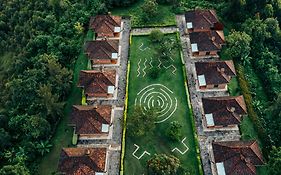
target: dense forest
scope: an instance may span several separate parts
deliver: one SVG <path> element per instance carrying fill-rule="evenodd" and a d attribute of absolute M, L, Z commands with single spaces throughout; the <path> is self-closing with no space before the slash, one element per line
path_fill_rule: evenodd
<path fill-rule="evenodd" d="M 106 13 L 115 6 L 128 6 L 138 0 L 9 0 L 2 0 L 0 6 L 0 122 L 0 174 L 15 174 L 20 175 L 35 174 L 37 166 L 34 161 L 45 154 L 51 137 L 63 113 L 64 103 L 70 92 L 73 74 L 72 69 L 83 44 L 83 38 L 87 30 L 89 17 L 98 13 Z M 226 53 L 245 69 L 245 73 L 253 99 L 253 105 L 258 118 L 260 128 L 265 136 L 266 149 L 273 149 L 272 153 L 268 155 L 270 167 L 273 169 L 271 174 L 280 173 L 281 158 L 281 127 L 281 33 L 279 25 L 281 21 L 281 0 L 158 0 L 159 3 L 177 4 L 181 11 L 196 7 L 211 8 L 216 8 L 228 28 L 232 29 L 227 37 L 227 44 Z M 254 73 L 261 81 L 251 78 Z M 259 91 L 263 91 L 265 95 L 259 95 Z"/>
<path fill-rule="evenodd" d="M 253 108 L 248 106 L 248 113 L 255 126 L 263 146 L 264 157 L 269 160 L 269 174 L 280 174 L 281 156 L 281 108 L 281 33 L 279 25 L 281 21 L 281 0 L 230 0 L 226 6 L 221 12 L 224 19 L 232 29 L 226 38 L 227 44 L 225 51 L 227 55 L 235 60 L 238 71 L 243 72 L 247 82 L 243 80 L 239 81 L 241 89 L 245 91 L 243 94 L 246 100 L 252 104 Z"/>

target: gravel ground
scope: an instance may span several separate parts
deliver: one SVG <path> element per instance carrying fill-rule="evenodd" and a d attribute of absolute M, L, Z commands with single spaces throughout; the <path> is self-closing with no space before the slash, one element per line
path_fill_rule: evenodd
<path fill-rule="evenodd" d="M 123 121 L 123 114 L 124 104 L 126 89 L 126 77 L 128 57 L 129 44 L 130 28 L 130 19 L 123 19 L 124 29 L 120 40 L 121 50 L 120 66 L 110 67 L 117 70 L 119 76 L 118 83 L 117 99 L 111 100 L 112 99 L 87 101 L 88 105 L 112 105 L 114 108 L 113 128 L 112 133 L 112 137 L 109 139 L 99 139 L 95 140 L 79 141 L 77 147 L 108 147 L 108 157 L 107 161 L 108 175 L 119 175 L 120 166 L 121 150 L 122 135 Z M 99 69 L 98 67 L 94 69 Z"/>
<path fill-rule="evenodd" d="M 209 156 L 210 151 L 209 151 L 212 141 L 216 140 L 221 141 L 239 140 L 241 136 L 239 130 L 229 131 L 220 131 L 204 132 L 203 128 L 202 119 L 203 118 L 202 111 L 202 97 L 226 96 L 229 95 L 227 91 L 212 91 L 204 92 L 196 90 L 196 83 L 194 78 L 195 64 L 193 63 L 204 61 L 216 60 L 219 58 L 209 57 L 205 57 L 195 58 L 191 56 L 190 40 L 188 35 L 184 33 L 185 24 L 184 15 L 177 15 L 176 18 L 180 33 L 180 37 L 183 49 L 183 54 L 186 67 L 188 82 L 189 91 L 195 119 L 195 124 L 197 131 L 198 138 L 200 149 L 200 153 L 203 167 L 204 175 L 208 175 L 212 174 L 211 168 L 210 155 Z"/>

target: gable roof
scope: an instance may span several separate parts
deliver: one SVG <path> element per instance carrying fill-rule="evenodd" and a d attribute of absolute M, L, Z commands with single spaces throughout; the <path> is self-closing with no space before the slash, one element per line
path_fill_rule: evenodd
<path fill-rule="evenodd" d="M 246 104 L 245 104 L 243 96 L 241 95 L 242 96 L 237 96 L 233 97 L 229 96 L 221 97 L 214 97 L 202 98 L 203 107 L 205 116 L 207 114 L 212 114 L 213 119 L 214 121 L 214 125 L 221 125 L 225 126 L 226 125 L 239 124 L 241 121 L 241 116 L 239 115 L 243 115 L 247 113 Z"/>
<path fill-rule="evenodd" d="M 76 133 L 79 134 L 99 134 L 103 133 L 102 128 L 103 124 L 105 124 L 110 125 L 111 119 L 111 113 L 112 107 L 107 105 L 98 106 L 84 105 L 73 105 L 72 110 L 71 117 L 71 121 L 70 123 L 75 125 L 76 127 Z"/>
<path fill-rule="evenodd" d="M 68 175 L 95 175 L 95 172 L 104 172 L 106 168 L 105 169 L 106 161 L 106 148 L 63 148 L 61 152 L 58 167 L 58 171 L 64 173 Z"/>
<path fill-rule="evenodd" d="M 219 21 L 216 13 L 215 10 L 203 10 L 198 9 L 194 10 L 186 12 L 185 17 L 186 23 L 191 23 L 193 29 L 208 30 L 214 28 L 214 25 L 217 23 L 219 23 Z"/>
<path fill-rule="evenodd" d="M 204 75 L 205 79 L 207 85 L 220 84 L 230 83 L 231 77 L 235 76 L 236 74 L 235 68 L 232 60 L 227 60 L 229 61 L 217 61 L 199 62 L 195 62 L 195 66 L 197 74 L 197 76 Z"/>
<path fill-rule="evenodd" d="M 224 44 L 224 36 L 223 31 L 207 31 L 203 32 L 194 32 L 189 34 L 190 36 L 190 40 L 191 44 L 195 44 L 196 43 L 198 47 L 198 51 L 218 51 L 221 49 L 221 45 Z"/>
<path fill-rule="evenodd" d="M 115 86 L 116 82 L 116 71 L 114 70 L 108 70 L 101 72 L 102 71 L 90 70 L 84 70 L 80 71 L 78 86 L 81 87 L 85 88 L 84 89 L 85 94 L 89 96 L 95 96 L 96 94 L 100 94 L 107 93 L 108 91 L 108 86 Z"/>
<path fill-rule="evenodd" d="M 94 17 L 91 17 L 89 27 L 90 29 L 94 30 L 95 33 L 114 33 L 114 28 L 116 27 L 120 27 L 121 25 L 121 18 L 120 16 L 102 15 L 98 15 Z"/>
<path fill-rule="evenodd" d="M 257 141 L 228 141 L 226 142 L 214 142 L 212 143 L 215 162 L 218 163 L 223 162 L 225 171 L 225 174 L 230 175 L 254 175 L 256 174 L 256 170 L 255 166 L 264 164 L 264 162 L 262 158 L 262 154 L 259 149 Z"/>
<path fill-rule="evenodd" d="M 94 41 L 90 41 L 86 42 L 85 47 L 85 51 L 88 56 L 88 58 L 92 60 L 95 59 L 112 59 L 112 53 L 118 53 L 119 40 L 96 40 Z"/>

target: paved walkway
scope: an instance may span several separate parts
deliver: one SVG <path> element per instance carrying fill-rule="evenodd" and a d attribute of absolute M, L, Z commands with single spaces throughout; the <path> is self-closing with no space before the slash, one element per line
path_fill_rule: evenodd
<path fill-rule="evenodd" d="M 224 140 L 240 140 L 240 135 L 239 130 L 229 131 L 220 131 L 206 132 L 203 130 L 202 117 L 203 119 L 202 111 L 203 113 L 202 104 L 202 97 L 226 96 L 229 95 L 227 91 L 212 91 L 204 92 L 196 90 L 196 84 L 194 76 L 195 68 L 195 62 L 217 60 L 217 58 L 209 57 L 205 57 L 195 58 L 191 56 L 191 51 L 189 35 L 184 33 L 185 23 L 184 15 L 177 15 L 176 18 L 179 29 L 180 34 L 180 38 L 182 45 L 184 60 L 186 68 L 187 73 L 188 85 L 190 94 L 191 102 L 193 109 L 195 120 L 195 124 L 197 131 L 198 139 L 200 148 L 200 152 L 204 173 L 206 175 L 212 174 L 211 167 L 209 151 L 212 141 L 215 140 L 219 141 Z"/>
<path fill-rule="evenodd" d="M 89 140 L 79 141 L 77 147 L 108 147 L 108 175 L 119 175 L 120 168 L 121 150 L 122 135 L 123 121 L 123 112 L 125 99 L 126 87 L 127 61 L 128 62 L 129 39 L 130 33 L 130 19 L 122 19 L 123 24 L 124 28 L 122 32 L 121 37 L 119 42 L 121 46 L 121 51 L 120 66 L 111 67 L 116 69 L 119 77 L 118 82 L 117 99 L 112 100 L 108 99 L 104 100 L 101 99 L 97 100 L 87 100 L 88 105 L 110 105 L 114 106 L 114 111 L 113 124 L 112 135 L 110 139 L 103 139 Z M 99 67 L 95 67 L 92 69 L 100 69 Z"/>
<path fill-rule="evenodd" d="M 178 31 L 178 28 L 176 27 L 162 27 L 160 28 L 156 27 L 154 28 L 136 28 L 131 30 L 131 34 L 134 35 L 139 35 L 150 34 L 151 31 L 154 30 L 158 29 L 164 33 L 173 33 Z"/>

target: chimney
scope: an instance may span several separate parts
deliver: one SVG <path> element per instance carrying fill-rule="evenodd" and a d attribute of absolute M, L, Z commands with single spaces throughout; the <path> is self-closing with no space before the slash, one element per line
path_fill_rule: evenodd
<path fill-rule="evenodd" d="M 88 149 L 85 150 L 85 155 L 88 155 L 86 156 L 90 155 L 90 150 Z"/>
<path fill-rule="evenodd" d="M 225 68 L 222 67 L 222 68 L 217 67 L 217 71 L 221 73 L 224 73 L 225 72 Z"/>
<path fill-rule="evenodd" d="M 110 12 L 108 12 L 108 14 L 110 17 L 112 13 Z"/>
<path fill-rule="evenodd" d="M 215 37 L 213 35 L 211 38 L 212 41 L 215 41 Z"/>

